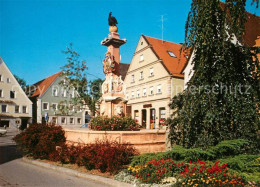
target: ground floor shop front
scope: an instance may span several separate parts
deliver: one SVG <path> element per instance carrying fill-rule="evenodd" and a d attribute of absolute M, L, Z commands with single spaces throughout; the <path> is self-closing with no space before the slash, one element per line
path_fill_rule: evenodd
<path fill-rule="evenodd" d="M 143 127 L 147 129 L 156 129 L 163 128 L 165 120 L 169 117 L 171 112 L 169 106 L 169 99 L 161 100 L 152 101 L 144 103 L 136 103 L 128 105 L 129 111 L 129 113 L 131 113 L 132 118 L 136 120 Z"/>
<path fill-rule="evenodd" d="M 25 129 L 30 122 L 31 124 L 31 118 L 25 117 L 1 117 L 0 120 L 0 127 L 9 128 L 16 128 Z"/>

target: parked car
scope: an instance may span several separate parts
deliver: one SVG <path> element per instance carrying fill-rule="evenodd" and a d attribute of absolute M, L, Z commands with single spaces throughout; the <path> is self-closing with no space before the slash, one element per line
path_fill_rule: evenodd
<path fill-rule="evenodd" d="M 2 136 L 6 135 L 7 132 L 8 131 L 4 129 L 0 129 L 0 136 Z"/>

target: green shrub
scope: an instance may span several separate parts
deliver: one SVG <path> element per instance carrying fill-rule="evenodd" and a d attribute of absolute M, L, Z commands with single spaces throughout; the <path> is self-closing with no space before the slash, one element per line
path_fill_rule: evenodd
<path fill-rule="evenodd" d="M 217 158 L 222 158 L 226 156 L 230 156 L 235 155 L 246 153 L 251 151 L 250 146 L 249 148 L 250 143 L 248 140 L 240 139 L 236 139 L 232 140 L 226 140 L 221 142 L 215 146 L 208 149 L 208 151 L 215 155 L 216 155 Z"/>
<path fill-rule="evenodd" d="M 174 146 L 171 151 L 164 152 L 155 154 L 153 153 L 149 153 L 136 156 L 132 159 L 131 166 L 139 165 L 143 165 L 152 159 L 160 160 L 161 159 L 166 159 L 171 158 L 172 160 L 181 161 L 188 161 L 207 160 L 212 160 L 216 157 L 213 154 L 207 151 L 199 149 L 199 148 L 190 149 L 186 149 L 180 146 Z"/>
<path fill-rule="evenodd" d="M 239 156 L 231 157 L 223 159 L 220 160 L 221 163 L 227 163 L 229 168 L 230 168 L 237 171 L 242 172 L 252 173 L 256 172 L 260 172 L 260 167 L 259 169 L 260 161 L 260 155 L 237 155 Z"/>
<path fill-rule="evenodd" d="M 131 117 L 127 116 L 124 117 L 114 116 L 111 118 L 106 117 L 108 116 L 98 116 L 93 118 L 92 118 L 89 125 L 89 128 L 93 130 L 104 131 L 131 131 L 138 130 L 139 128 L 139 126 Z"/>

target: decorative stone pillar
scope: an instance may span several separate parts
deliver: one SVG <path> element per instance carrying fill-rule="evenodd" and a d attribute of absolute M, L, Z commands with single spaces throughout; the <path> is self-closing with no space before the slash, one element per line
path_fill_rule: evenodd
<path fill-rule="evenodd" d="M 117 26 L 110 26 L 109 31 L 108 38 L 106 38 L 100 43 L 108 48 L 105 54 L 105 58 L 103 61 L 103 69 L 105 76 L 105 80 L 102 85 L 102 95 L 100 109 L 100 114 L 110 117 L 117 115 L 119 116 L 123 116 L 126 114 L 125 97 L 125 89 L 124 82 L 122 81 L 119 69 L 120 63 L 120 46 L 126 43 L 126 39 L 120 39 Z"/>

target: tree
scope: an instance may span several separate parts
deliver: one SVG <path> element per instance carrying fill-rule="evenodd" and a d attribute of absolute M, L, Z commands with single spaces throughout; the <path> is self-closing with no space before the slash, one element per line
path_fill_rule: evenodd
<path fill-rule="evenodd" d="M 27 90 L 25 89 L 29 86 L 26 84 L 26 81 L 24 79 L 20 78 L 16 75 L 14 75 L 15 78 L 23 90 Z"/>
<path fill-rule="evenodd" d="M 90 89 L 90 99 L 88 99 L 88 105 L 92 113 L 92 115 L 95 115 L 96 111 L 96 105 L 99 105 L 100 104 L 100 100 L 99 100 L 102 95 L 102 86 L 103 80 L 101 79 L 97 79 L 93 81 L 90 81 L 89 85 Z"/>
<path fill-rule="evenodd" d="M 87 71 L 86 61 L 82 60 L 80 60 L 80 54 L 73 50 L 72 42 L 69 46 L 70 47 L 66 47 L 66 51 L 62 51 L 64 54 L 69 55 L 65 58 L 67 59 L 67 63 L 62 67 L 60 68 L 63 70 L 63 74 L 65 77 L 65 83 L 61 82 L 62 86 L 63 86 L 67 89 L 75 89 L 77 93 L 74 98 L 73 100 L 73 104 L 76 105 L 82 105 L 86 104 L 89 108 L 92 113 L 92 115 L 95 115 L 96 110 L 96 106 L 98 103 L 98 101 L 102 94 L 101 93 L 101 85 L 103 81 L 100 79 L 88 82 L 86 77 Z"/>
<path fill-rule="evenodd" d="M 169 137 L 172 143 L 176 143 L 188 148 L 193 147 L 205 147 L 216 144 L 221 141 L 230 139 L 243 138 L 251 140 L 253 144 L 257 144 L 257 131 L 259 124 L 259 112 L 256 107 L 259 102 L 259 62 L 255 55 L 259 52 L 257 48 L 250 48 L 240 45 L 239 42 L 243 41 L 244 25 L 246 19 L 245 4 L 246 0 L 226 0 L 225 5 L 218 0 L 193 0 L 186 24 L 185 33 L 185 46 L 188 48 L 193 48 L 194 56 L 193 62 L 194 66 L 194 73 L 188 84 L 187 89 L 182 93 L 174 97 L 170 106 L 175 111 L 173 114 L 174 118 L 168 120 L 170 131 Z M 234 43 L 234 36 L 239 40 Z"/>

